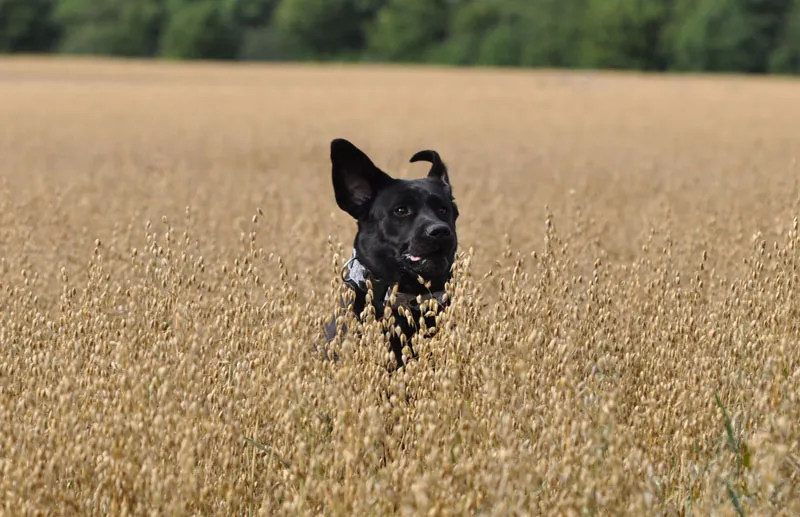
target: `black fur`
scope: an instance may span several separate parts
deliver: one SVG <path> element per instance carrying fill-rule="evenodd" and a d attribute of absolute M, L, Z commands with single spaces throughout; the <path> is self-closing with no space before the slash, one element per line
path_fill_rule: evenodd
<path fill-rule="evenodd" d="M 336 139 L 331 142 L 332 181 L 337 205 L 358 221 L 354 245 L 357 260 L 365 267 L 373 288 L 373 303 L 378 318 L 383 315 L 386 292 L 396 286 L 403 299 L 410 300 L 419 295 L 444 292 L 446 283 L 450 280 L 457 247 L 456 223 L 459 213 L 454 201 L 447 168 L 436 151 L 426 150 L 414 154 L 410 162 L 429 161 L 432 165 L 427 177 L 410 180 L 395 179 L 378 168 L 367 155 L 345 139 Z M 401 327 L 409 345 L 411 336 L 416 330 L 394 307 L 396 323 Z M 356 293 L 353 309 L 359 315 L 366 304 L 366 291 L 361 287 L 351 285 Z M 401 340 L 393 334 L 390 343 L 399 365 L 403 365 Z M 335 320 L 326 327 L 326 338 L 329 343 L 335 335 Z M 415 323 L 421 315 L 413 303 L 404 305 L 413 312 Z M 435 323 L 431 317 L 425 324 L 432 328 Z M 419 282 L 419 276 L 427 283 L 427 287 Z"/>

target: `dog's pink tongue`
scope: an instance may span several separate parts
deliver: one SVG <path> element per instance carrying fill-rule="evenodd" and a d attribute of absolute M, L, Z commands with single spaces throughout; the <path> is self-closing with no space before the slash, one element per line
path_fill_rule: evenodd
<path fill-rule="evenodd" d="M 415 256 L 410 254 L 406 256 L 413 262 L 417 262 L 421 260 L 421 257 Z"/>

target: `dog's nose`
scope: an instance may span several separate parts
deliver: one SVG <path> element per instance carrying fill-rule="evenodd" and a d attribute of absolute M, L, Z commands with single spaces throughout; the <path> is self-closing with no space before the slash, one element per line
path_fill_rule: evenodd
<path fill-rule="evenodd" d="M 451 229 L 447 225 L 439 224 L 437 225 L 433 225 L 427 228 L 426 232 L 429 237 L 436 239 L 449 238 L 452 234 Z"/>

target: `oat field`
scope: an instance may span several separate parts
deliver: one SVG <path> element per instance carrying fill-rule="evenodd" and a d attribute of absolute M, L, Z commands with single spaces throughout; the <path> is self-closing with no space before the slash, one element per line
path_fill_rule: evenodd
<path fill-rule="evenodd" d="M 0 74 L 0 509 L 11 515 L 800 515 L 800 138 L 800 83 L 783 78 L 669 77 L 573 72 L 185 64 L 3 58 Z M 366 321 L 360 337 L 333 342 L 342 359 L 328 363 L 313 349 L 342 289 L 339 272 L 351 249 L 356 224 L 334 204 L 328 145 L 335 136 L 349 138 L 386 171 L 400 177 L 422 176 L 428 167 L 407 162 L 418 149 L 436 148 L 447 163 L 461 215 L 453 303 L 434 338 L 416 344 L 420 359 L 393 373 L 377 322 Z"/>

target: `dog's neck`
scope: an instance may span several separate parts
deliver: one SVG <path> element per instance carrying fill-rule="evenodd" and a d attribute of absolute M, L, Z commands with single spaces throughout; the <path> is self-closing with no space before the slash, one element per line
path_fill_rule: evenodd
<path fill-rule="evenodd" d="M 419 310 L 420 302 L 424 302 L 429 299 L 435 299 L 441 307 L 447 304 L 449 296 L 444 289 L 433 291 L 409 292 L 401 291 L 399 284 L 397 291 L 394 291 L 394 283 L 374 277 L 370 271 L 358 258 L 356 250 L 354 247 L 351 257 L 345 264 L 343 272 L 343 279 L 346 285 L 355 291 L 357 296 L 355 309 L 359 314 L 365 304 L 365 298 L 368 291 L 367 280 L 372 284 L 373 296 L 373 304 L 378 314 L 382 313 L 385 305 L 390 304 L 395 307 L 403 306 L 412 310 Z M 394 304 L 390 303 L 394 294 Z"/>

